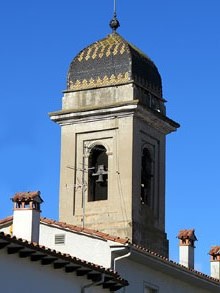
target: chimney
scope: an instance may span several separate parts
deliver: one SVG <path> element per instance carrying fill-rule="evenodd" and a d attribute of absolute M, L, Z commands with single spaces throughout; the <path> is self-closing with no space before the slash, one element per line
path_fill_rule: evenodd
<path fill-rule="evenodd" d="M 216 246 L 212 247 L 210 251 L 209 252 L 209 253 L 211 257 L 210 261 L 211 269 L 211 277 L 215 278 L 220 280 L 220 246 Z"/>
<path fill-rule="evenodd" d="M 177 236 L 179 240 L 179 262 L 180 264 L 189 268 L 194 269 L 194 248 L 195 250 L 194 242 L 198 240 L 197 239 L 195 235 L 195 230 L 193 229 L 189 230 L 180 230 L 178 236 Z"/>
<path fill-rule="evenodd" d="M 34 192 L 20 192 L 15 194 L 12 200 L 14 204 L 13 217 L 13 236 L 27 240 L 31 242 L 39 243 L 39 237 L 40 215 L 40 206 L 43 201 L 38 190 Z"/>

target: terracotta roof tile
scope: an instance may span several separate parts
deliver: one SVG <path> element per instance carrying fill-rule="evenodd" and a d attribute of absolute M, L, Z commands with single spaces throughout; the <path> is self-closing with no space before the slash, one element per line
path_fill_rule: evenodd
<path fill-rule="evenodd" d="M 219 285 L 220 285 L 220 280 L 212 277 L 196 270 L 185 266 L 171 260 L 170 260 L 167 258 L 146 248 L 133 244 L 130 246 L 141 252 L 150 256 L 150 255 L 156 258 L 166 264 L 174 266 L 176 268 L 180 268 L 184 271 L 193 273 L 196 276 L 198 276 L 205 280 L 207 280 L 215 283 Z"/>
<path fill-rule="evenodd" d="M 158 259 L 167 264 L 173 266 L 177 268 L 180 268 L 185 271 L 191 272 L 196 275 L 201 277 L 204 279 L 220 284 L 220 280 L 211 277 L 205 274 L 200 272 L 193 269 L 188 268 L 163 256 L 148 249 L 135 244 L 132 244 L 128 239 L 124 239 L 119 237 L 113 237 L 106 233 L 105 233 L 98 231 L 87 229 L 88 228 L 84 229 L 82 227 L 66 224 L 65 229 L 68 229 L 74 232 L 81 233 L 101 238 L 105 240 L 109 240 L 121 243 L 122 244 L 129 244 L 129 246 L 140 252 Z M 41 222 L 47 224 L 57 226 L 62 228 L 62 222 L 57 222 L 57 221 L 46 218 L 41 218 Z M 192 229 L 190 230 L 181 230 L 179 234 L 178 235 L 186 237 L 192 237 L 194 230 Z M 12 216 L 4 219 L 0 221 L 0 224 L 3 223 L 11 222 L 13 220 Z M 209 254 L 213 253 L 219 250 L 220 250 L 220 246 L 215 246 L 210 250 Z"/>
<path fill-rule="evenodd" d="M 8 222 L 12 222 L 13 218 L 13 216 L 9 216 L 5 218 L 0 220 L 0 225 L 10 223 Z"/>
<path fill-rule="evenodd" d="M 107 234 L 105 237 L 107 240 L 114 241 L 114 242 L 117 241 L 117 237 L 113 236 Z"/>
<path fill-rule="evenodd" d="M 97 236 L 104 237 L 106 237 L 108 234 L 102 232 L 97 230 L 96 232 Z"/>
<path fill-rule="evenodd" d="M 32 200 L 37 197 L 40 197 L 40 191 L 29 191 L 27 192 L 19 192 L 15 193 L 15 194 L 12 198 L 13 203 L 15 201 L 25 201 Z"/>
<path fill-rule="evenodd" d="M 85 261 L 73 256 L 53 250 L 44 246 L 39 245 L 36 243 L 32 243 L 22 239 L 19 239 L 14 236 L 7 235 L 2 232 L 0 232 L 0 243 L 2 239 L 4 242 L 7 241 L 7 245 L 6 246 L 0 246 L 0 249 L 3 249 L 8 245 L 12 243 L 16 244 L 21 246 L 21 249 L 18 250 L 21 251 L 22 247 L 26 248 L 33 249 L 33 253 L 36 252 L 41 252 L 42 254 L 42 260 L 46 253 L 46 255 L 54 257 L 54 260 L 59 259 L 67 262 L 68 265 L 72 263 L 77 264 L 84 269 L 85 267 L 90 270 L 93 270 L 99 273 L 103 273 L 114 282 L 116 287 L 123 287 L 128 285 L 128 282 L 124 279 L 120 277 L 118 273 L 110 269 L 108 269 L 93 263 Z M 106 281 L 103 281 L 103 287 L 105 282 Z M 17 252 L 19 251 L 14 251 Z"/>
<path fill-rule="evenodd" d="M 213 246 L 209 252 L 209 254 L 213 256 L 214 255 L 220 255 L 220 246 Z"/>
<path fill-rule="evenodd" d="M 47 218 L 41 218 L 41 222 L 47 224 L 70 230 L 74 232 L 87 234 L 92 236 L 101 238 L 105 240 L 108 240 L 121 243 L 122 244 L 130 243 L 128 239 L 124 239 L 116 236 L 112 236 L 106 233 L 94 230 L 94 229 L 85 228 L 76 226 L 75 225 L 67 224 L 63 222 L 51 220 Z"/>
<path fill-rule="evenodd" d="M 178 239 L 183 239 L 181 240 L 185 239 L 188 239 L 196 241 L 197 239 L 195 235 L 195 230 L 193 229 L 183 229 L 185 230 L 180 230 L 178 236 L 177 235 Z"/>
<path fill-rule="evenodd" d="M 77 226 L 71 225 L 68 227 L 71 231 L 72 230 L 78 232 L 82 232 L 83 228 Z"/>

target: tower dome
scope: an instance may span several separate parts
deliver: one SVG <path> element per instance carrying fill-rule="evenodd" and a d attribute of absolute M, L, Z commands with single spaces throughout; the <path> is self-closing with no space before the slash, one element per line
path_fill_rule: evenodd
<path fill-rule="evenodd" d="M 162 84 L 160 75 L 156 66 L 144 53 L 121 37 L 118 33 L 114 32 L 106 37 L 90 45 L 84 49 L 75 57 L 71 63 L 68 74 L 67 87 L 67 91 L 73 91 L 96 88 L 134 83 L 153 95 L 158 99 L 162 99 Z"/>

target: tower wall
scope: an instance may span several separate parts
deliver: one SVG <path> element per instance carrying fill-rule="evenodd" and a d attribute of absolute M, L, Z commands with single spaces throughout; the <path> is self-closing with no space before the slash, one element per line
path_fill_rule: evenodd
<path fill-rule="evenodd" d="M 128 237 L 134 243 L 151 249 L 163 255 L 168 255 L 168 243 L 165 232 L 165 135 L 172 130 L 168 123 L 143 106 L 139 105 L 139 99 L 135 99 L 133 85 L 124 85 L 120 87 L 111 87 L 99 89 L 65 93 L 63 100 L 63 110 L 53 114 L 52 119 L 57 121 L 62 126 L 61 139 L 60 200 L 60 220 L 76 225 L 90 228 L 121 237 Z M 89 174 L 94 171 L 89 169 L 89 157 L 94 146 L 104 146 L 108 159 L 107 200 L 89 201 Z M 143 148 L 149 149 L 152 157 L 152 180 L 150 204 L 142 199 L 141 185 L 142 167 L 142 154 Z"/>
<path fill-rule="evenodd" d="M 132 173 L 133 123 L 133 114 L 126 107 L 118 109 L 116 114 L 113 107 L 119 107 L 118 103 L 113 101 L 113 97 L 115 97 L 115 89 L 108 88 L 108 97 L 100 106 L 99 95 L 103 98 L 103 91 L 106 95 L 106 90 L 96 90 L 96 98 L 93 97 L 94 91 L 89 95 L 89 91 L 84 92 L 84 97 L 86 105 L 82 106 L 83 93 L 78 92 L 64 97 L 65 107 L 74 105 L 75 109 L 83 107 L 84 112 L 87 106 L 88 113 L 77 121 L 75 120 L 62 126 L 62 131 L 60 183 L 60 220 L 77 225 L 91 228 L 103 231 L 107 233 L 132 239 L 131 221 L 132 223 Z M 102 145 L 107 149 L 108 163 L 108 200 L 88 201 L 88 178 L 90 170 L 88 170 L 89 162 L 88 160 L 90 151 L 96 145 Z M 118 89 L 122 96 L 128 97 L 133 90 L 131 86 Z M 93 108 L 89 101 L 93 101 Z M 100 107 L 104 108 L 100 113 Z M 112 103 L 110 108 L 109 102 Z"/>
<path fill-rule="evenodd" d="M 134 137 L 133 146 L 133 181 L 132 204 L 133 232 L 133 241 L 138 244 L 164 255 L 168 255 L 168 243 L 165 231 L 165 140 L 166 138 L 164 133 L 158 131 L 137 115 L 134 120 L 134 129 L 133 133 Z M 148 148 L 151 153 L 153 162 L 152 179 L 152 188 L 149 202 L 144 202 L 141 196 L 141 161 L 143 148 Z"/>

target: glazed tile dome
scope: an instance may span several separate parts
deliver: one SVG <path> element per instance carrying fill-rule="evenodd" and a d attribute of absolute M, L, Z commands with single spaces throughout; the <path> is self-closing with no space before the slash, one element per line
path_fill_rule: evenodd
<path fill-rule="evenodd" d="M 162 98 L 162 84 L 160 75 L 156 66 L 145 54 L 125 40 L 117 33 L 113 33 L 102 39 L 90 45 L 81 51 L 72 61 L 69 69 L 67 83 L 67 90 L 72 91 L 96 88 L 131 83 L 135 83 L 148 91 L 158 98 Z"/>

